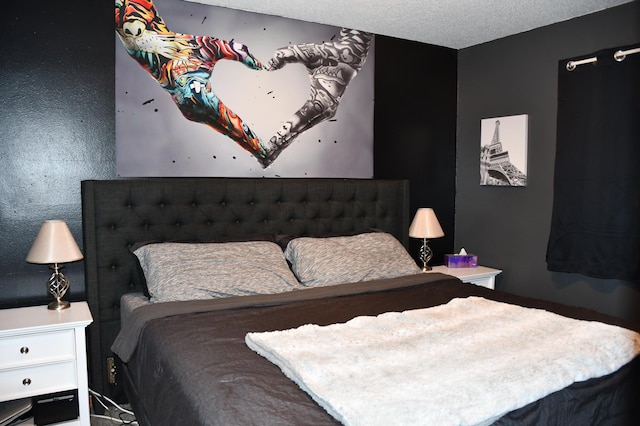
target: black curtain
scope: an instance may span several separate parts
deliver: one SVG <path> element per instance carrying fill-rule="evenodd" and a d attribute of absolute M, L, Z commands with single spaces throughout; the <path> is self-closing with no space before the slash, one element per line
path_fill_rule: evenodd
<path fill-rule="evenodd" d="M 596 278 L 621 279 L 636 283 L 640 281 L 640 53 L 628 55 L 620 62 L 613 57 L 616 51 L 640 47 L 640 45 L 620 47 L 561 61 L 559 65 L 557 133 L 552 221 L 547 251 L 547 268 L 552 271 L 579 273 Z M 596 57 L 598 62 L 578 65 L 571 71 L 567 69 L 567 61 Z"/>

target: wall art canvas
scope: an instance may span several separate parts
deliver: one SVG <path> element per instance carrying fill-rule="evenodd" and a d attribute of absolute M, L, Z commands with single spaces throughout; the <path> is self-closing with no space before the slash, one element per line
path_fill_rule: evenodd
<path fill-rule="evenodd" d="M 341 28 L 180 0 L 115 0 L 116 54 L 116 175 L 124 177 L 177 176 L 274 177 L 326 177 L 373 178 L 374 36 L 356 29 Z"/>
<path fill-rule="evenodd" d="M 521 187 L 527 185 L 527 158 L 528 136 L 528 114 L 481 119 L 480 185 L 503 186 L 514 186 Z"/>

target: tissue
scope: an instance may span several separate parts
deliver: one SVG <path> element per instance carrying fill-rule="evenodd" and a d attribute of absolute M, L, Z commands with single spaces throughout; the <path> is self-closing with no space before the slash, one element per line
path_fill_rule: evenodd
<path fill-rule="evenodd" d="M 444 259 L 445 266 L 449 268 L 473 268 L 477 267 L 477 256 L 472 254 L 468 254 L 463 247 L 458 254 L 445 254 Z"/>

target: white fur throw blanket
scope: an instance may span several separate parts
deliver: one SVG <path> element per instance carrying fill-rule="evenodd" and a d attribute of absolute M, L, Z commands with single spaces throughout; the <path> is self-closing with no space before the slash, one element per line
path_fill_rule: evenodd
<path fill-rule="evenodd" d="M 246 342 L 249 347 L 278 366 L 330 414 L 345 425 L 468 425 L 489 424 L 505 414 L 576 382 L 613 373 L 640 353 L 640 334 L 618 327 L 596 322 L 574 320 L 541 310 L 521 307 L 474 297 L 451 300 L 448 304 L 426 309 L 387 313 L 374 317 L 358 317 L 346 323 L 326 326 L 308 325 L 289 330 L 246 334 Z"/>

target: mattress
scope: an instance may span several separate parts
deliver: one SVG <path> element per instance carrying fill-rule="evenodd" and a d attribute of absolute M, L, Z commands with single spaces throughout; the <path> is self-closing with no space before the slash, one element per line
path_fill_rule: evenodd
<path fill-rule="evenodd" d="M 131 314 L 136 308 L 147 305 L 151 304 L 148 297 L 141 292 L 136 292 L 132 293 L 126 293 L 120 297 L 120 311 L 122 325 L 126 323 Z"/>

